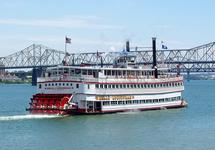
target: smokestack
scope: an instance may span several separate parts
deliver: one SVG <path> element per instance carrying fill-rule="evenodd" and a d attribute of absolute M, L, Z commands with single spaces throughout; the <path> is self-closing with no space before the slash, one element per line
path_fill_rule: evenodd
<path fill-rule="evenodd" d="M 130 46 L 129 41 L 126 41 L 126 51 L 129 52 L 130 52 Z"/>
<path fill-rule="evenodd" d="M 158 78 L 157 63 L 156 56 L 156 38 L 154 37 L 152 38 L 152 42 L 153 56 L 153 69 L 155 69 L 154 74 L 155 78 Z"/>

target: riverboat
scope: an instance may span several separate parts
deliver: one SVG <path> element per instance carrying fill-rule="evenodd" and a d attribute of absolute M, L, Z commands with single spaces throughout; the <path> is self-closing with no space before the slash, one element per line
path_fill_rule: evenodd
<path fill-rule="evenodd" d="M 187 104 L 183 98 L 182 93 L 184 89 L 183 76 L 176 74 L 170 74 L 168 68 L 158 68 L 156 62 L 156 39 L 153 37 L 153 65 L 151 66 L 141 65 L 136 63 L 136 56 L 132 55 L 128 52 L 122 52 L 114 61 L 112 66 L 85 65 L 77 66 L 70 66 L 66 64 L 48 68 L 42 77 L 38 78 L 37 87 L 37 93 L 31 98 L 30 107 L 26 109 L 33 114 L 57 114 L 61 115 L 82 114 L 96 114 L 113 113 L 117 112 L 153 110 L 185 107 Z"/>

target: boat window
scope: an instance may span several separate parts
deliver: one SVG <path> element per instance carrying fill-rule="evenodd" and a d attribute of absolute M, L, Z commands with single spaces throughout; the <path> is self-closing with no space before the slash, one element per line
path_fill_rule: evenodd
<path fill-rule="evenodd" d="M 76 88 L 79 88 L 79 84 L 76 84 Z"/>
<path fill-rule="evenodd" d="M 100 84 L 100 88 L 103 88 L 103 84 Z"/>
<path fill-rule="evenodd" d="M 64 68 L 64 74 L 68 74 L 69 72 L 69 68 Z"/>
<path fill-rule="evenodd" d="M 123 86 L 124 85 L 120 84 L 120 88 L 123 88 Z"/>
<path fill-rule="evenodd" d="M 111 70 L 107 70 L 107 75 L 110 76 L 111 76 Z"/>
<path fill-rule="evenodd" d="M 44 85 L 47 86 L 47 84 Z"/>
<path fill-rule="evenodd" d="M 74 75 L 74 70 L 72 70 L 74 69 L 70 70 L 70 75 Z"/>
<path fill-rule="evenodd" d="M 55 83 L 55 86 L 57 86 L 57 83 Z"/>
<path fill-rule="evenodd" d="M 116 85 L 116 88 L 119 88 L 119 85 Z"/>
<path fill-rule="evenodd" d="M 42 87 L 41 83 L 40 85 L 39 83 L 39 89 L 43 88 Z"/>
<path fill-rule="evenodd" d="M 111 88 L 111 85 L 109 83 L 108 88 Z"/>
<path fill-rule="evenodd" d="M 144 76 L 144 71 L 141 72 L 142 76 Z"/>
<path fill-rule="evenodd" d="M 80 75 L 81 71 L 80 69 L 75 69 L 75 73 L 76 75 Z"/>
<path fill-rule="evenodd" d="M 63 68 L 59 68 L 58 71 L 59 74 L 63 74 Z"/>
<path fill-rule="evenodd" d="M 134 104 L 138 104 L 138 100 L 134 100 L 133 102 Z"/>
<path fill-rule="evenodd" d="M 93 75 L 92 70 L 88 70 L 88 75 L 92 75 L 92 73 Z"/>
<path fill-rule="evenodd" d="M 88 84 L 88 89 L 90 89 L 90 84 Z"/>
<path fill-rule="evenodd" d="M 105 106 L 110 105 L 109 101 L 103 101 L 103 105 Z"/>
<path fill-rule="evenodd" d="M 123 84 L 123 88 L 126 88 L 126 84 Z"/>
<path fill-rule="evenodd" d="M 99 85 L 97 84 L 94 86 L 97 88 L 99 88 Z"/>
<path fill-rule="evenodd" d="M 59 83 L 59 86 L 61 86 L 61 83 Z"/>
<path fill-rule="evenodd" d="M 72 86 L 72 83 L 70 83 L 70 86 Z"/>
<path fill-rule="evenodd" d="M 124 77 L 125 75 L 126 77 L 126 71 L 124 70 L 122 72 Z"/>
<path fill-rule="evenodd" d="M 93 70 L 93 76 L 94 78 L 98 78 L 99 76 L 98 70 Z"/>
<path fill-rule="evenodd" d="M 114 70 L 112 70 L 112 76 L 115 76 L 116 75 L 116 71 Z"/>
<path fill-rule="evenodd" d="M 117 105 L 117 101 L 111 101 L 111 105 Z"/>
<path fill-rule="evenodd" d="M 120 76 L 122 75 L 122 71 L 120 69 L 118 72 L 119 77 Z"/>
<path fill-rule="evenodd" d="M 122 101 L 118 101 L 119 106 L 120 105 L 124 103 Z"/>
<path fill-rule="evenodd" d="M 131 75 L 134 76 L 135 76 L 136 71 L 135 73 L 135 71 L 131 71 Z"/>
<path fill-rule="evenodd" d="M 160 102 L 164 102 L 164 99 L 159 99 Z"/>
<path fill-rule="evenodd" d="M 82 75 L 87 75 L 87 70 L 82 70 Z"/>
<path fill-rule="evenodd" d="M 107 89 L 107 85 L 105 83 L 104 88 Z"/>
<path fill-rule="evenodd" d="M 115 88 L 115 85 L 112 85 L 112 88 Z"/>

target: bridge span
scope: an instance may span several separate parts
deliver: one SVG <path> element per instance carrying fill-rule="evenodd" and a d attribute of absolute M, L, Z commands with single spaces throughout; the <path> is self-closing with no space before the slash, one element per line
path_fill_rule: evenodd
<path fill-rule="evenodd" d="M 186 49 L 175 49 L 161 50 L 157 50 L 157 58 L 158 64 L 163 65 L 171 69 L 172 72 L 177 72 L 177 67 L 175 66 L 180 66 L 180 71 L 185 73 L 208 72 L 215 72 L 215 41 L 210 43 L 206 44 L 192 48 Z M 53 49 L 43 45 L 37 44 L 32 44 L 26 48 L 13 54 L 9 55 L 5 57 L 0 57 L 0 70 L 5 69 L 33 68 L 33 76 L 36 76 L 38 74 L 37 70 L 43 68 L 54 66 L 61 64 L 63 59 L 65 56 L 65 52 L 59 50 Z M 70 65 L 90 64 L 95 65 L 99 65 L 102 61 L 103 65 L 108 65 L 112 64 L 114 60 L 121 52 L 107 52 L 98 51 L 91 53 L 73 53 L 69 54 L 68 60 Z M 134 47 L 130 49 L 130 53 L 137 56 L 137 63 L 142 64 L 152 64 L 152 51 L 150 48 L 146 49 L 141 47 Z M 32 78 L 35 80 L 35 77 Z"/>

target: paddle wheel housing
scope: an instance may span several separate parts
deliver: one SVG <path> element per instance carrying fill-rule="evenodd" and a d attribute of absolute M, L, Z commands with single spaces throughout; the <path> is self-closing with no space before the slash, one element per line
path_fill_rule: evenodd
<path fill-rule="evenodd" d="M 36 94 L 31 98 L 30 107 L 26 110 L 28 110 L 33 114 L 58 114 L 63 115 L 70 114 L 72 110 L 73 109 L 75 108 L 73 103 L 71 103 L 73 96 L 72 94 L 44 94 L 38 93 L 40 94 Z"/>

